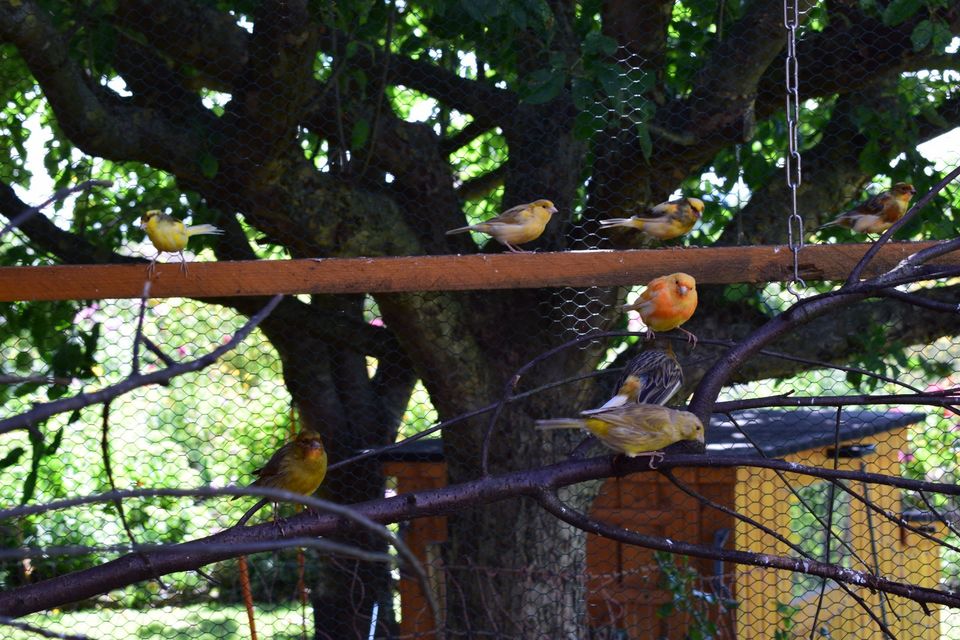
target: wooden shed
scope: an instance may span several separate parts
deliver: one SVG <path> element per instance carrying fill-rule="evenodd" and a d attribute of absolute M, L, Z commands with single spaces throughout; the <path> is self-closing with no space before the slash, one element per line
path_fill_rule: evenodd
<path fill-rule="evenodd" d="M 796 556 L 785 544 L 681 491 L 660 474 L 644 473 L 605 481 L 592 507 L 591 516 L 644 533 L 720 547 Z M 656 612 L 674 597 L 662 584 L 661 573 L 652 551 L 589 535 L 587 553 L 589 623 L 597 638 L 684 639 L 690 622 L 684 614 L 661 616 Z M 724 637 L 768 639 L 791 626 L 796 637 L 809 637 L 821 582 L 786 572 L 748 567 L 725 567 L 717 561 L 690 559 L 689 565 L 700 575 L 698 589 L 726 607 L 712 605 L 709 616 L 723 629 Z M 822 554 L 823 530 L 804 505 L 825 516 L 830 494 L 829 484 L 788 475 L 793 492 L 774 472 L 752 468 L 678 469 L 675 476 L 696 493 L 775 529 L 809 552 Z M 889 521 L 835 490 L 833 497 L 833 525 L 846 544 L 832 543 L 831 559 L 855 569 L 872 571 L 927 586 L 935 586 L 941 577 L 938 545 Z M 735 413 L 736 426 L 728 417 L 714 416 L 707 432 L 709 452 L 724 455 L 756 454 L 814 466 L 833 467 L 837 411 L 800 409 L 788 411 L 754 410 Z M 900 475 L 899 453 L 906 445 L 907 428 L 925 417 L 919 413 L 878 412 L 852 408 L 843 411 L 840 423 L 839 468 Z M 440 440 L 419 441 L 384 458 L 385 473 L 396 478 L 397 493 L 443 487 L 447 481 Z M 935 606 L 927 616 L 916 603 L 859 590 L 858 595 L 868 601 L 897 636 L 925 639 L 939 638 L 939 617 Z M 847 594 L 828 584 L 816 626 L 834 637 L 881 638 L 879 630 Z M 431 517 L 405 523 L 404 540 L 425 563 L 433 591 L 442 603 L 445 589 L 440 550 L 447 537 L 445 517 Z M 433 626 L 422 594 L 413 580 L 400 581 L 401 632 L 421 635 Z M 889 487 L 852 487 L 887 512 L 902 513 L 900 491 Z"/>

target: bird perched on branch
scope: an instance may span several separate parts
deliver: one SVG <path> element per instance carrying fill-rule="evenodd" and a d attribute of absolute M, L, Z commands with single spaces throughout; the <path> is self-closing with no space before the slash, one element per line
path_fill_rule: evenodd
<path fill-rule="evenodd" d="M 905 214 L 909 207 L 909 203 L 916 191 L 912 184 L 901 182 L 896 184 L 889 190 L 881 192 L 853 209 L 841 214 L 834 220 L 819 227 L 839 226 L 851 229 L 856 233 L 875 234 L 882 233 L 888 229 Z"/>
<path fill-rule="evenodd" d="M 505 246 L 512 252 L 525 252 L 514 245 L 521 244 L 532 241 L 539 237 L 543 232 L 552 215 L 558 211 L 550 200 L 541 199 L 528 204 L 524 204 L 513 207 L 505 211 L 493 218 L 484 222 L 454 229 L 447 231 L 447 235 L 462 233 L 472 230 L 481 232 L 489 235 Z"/>
<path fill-rule="evenodd" d="M 603 410 L 581 418 L 566 418 L 536 421 L 536 429 L 541 430 L 576 428 L 585 429 L 594 435 L 607 447 L 630 457 L 646 454 L 656 455 L 659 450 L 680 440 L 694 440 L 704 443 L 704 427 L 700 420 L 690 412 L 671 409 L 657 405 L 629 403 Z"/>
<path fill-rule="evenodd" d="M 663 350 L 651 349 L 642 352 L 633 358 L 626 366 L 617 385 L 618 392 L 603 405 L 595 409 L 582 411 L 580 415 L 591 415 L 629 403 L 663 405 L 670 400 L 683 384 L 683 373 L 680 365 L 672 353 Z"/>
<path fill-rule="evenodd" d="M 305 495 L 313 494 L 321 484 L 326 474 L 327 466 L 327 456 L 320 435 L 313 431 L 303 429 L 294 440 L 280 447 L 263 467 L 254 472 L 257 478 L 250 486 L 271 487 Z"/>
<path fill-rule="evenodd" d="M 181 270 L 185 275 L 187 270 L 186 263 L 183 253 L 190 237 L 198 235 L 222 235 L 223 231 L 211 224 L 188 226 L 179 220 L 157 210 L 149 210 L 141 216 L 141 226 L 158 252 L 148 266 L 148 274 L 152 276 L 155 270 L 155 265 L 161 252 L 174 252 L 179 254 L 181 261 Z"/>
<path fill-rule="evenodd" d="M 688 335 L 695 345 L 698 337 L 680 326 L 692 317 L 698 302 L 695 279 L 686 273 L 678 272 L 651 280 L 642 294 L 631 304 L 623 305 L 623 311 L 636 310 L 647 327 L 651 338 L 656 331 L 666 331 L 677 328 Z"/>
<path fill-rule="evenodd" d="M 700 218 L 704 208 L 704 202 L 697 198 L 689 198 L 685 197 L 656 205 L 643 216 L 635 215 L 629 218 L 614 218 L 600 221 L 601 228 L 627 227 L 636 229 L 649 236 L 662 241 L 679 237 L 689 232 Z"/>

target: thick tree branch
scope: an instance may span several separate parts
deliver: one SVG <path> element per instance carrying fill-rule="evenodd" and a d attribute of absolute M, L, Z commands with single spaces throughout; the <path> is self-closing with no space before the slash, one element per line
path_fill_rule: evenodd
<path fill-rule="evenodd" d="M 604 456 L 585 460 L 572 460 L 531 470 L 525 470 L 437 489 L 370 501 L 348 507 L 352 512 L 380 524 L 433 515 L 442 515 L 469 505 L 495 502 L 519 496 L 539 497 L 545 491 L 600 478 L 615 477 L 652 470 L 648 459 Z M 719 549 L 623 532 L 580 516 L 574 526 L 650 548 L 828 577 L 851 585 L 875 589 L 917 601 L 960 607 L 960 597 L 945 591 L 922 588 L 863 572 L 791 558 Z M 135 553 L 102 565 L 0 593 L 0 615 L 18 616 L 66 604 L 152 577 L 143 559 Z M 669 455 L 656 465 L 657 469 L 695 468 L 760 468 L 834 481 L 839 480 L 866 482 L 916 491 L 960 495 L 960 486 L 920 481 L 864 472 L 815 468 L 788 462 L 743 456 Z M 238 555 L 234 546 L 276 540 L 278 532 L 272 522 L 261 525 L 230 529 L 206 538 L 146 552 L 154 569 L 162 574 L 193 569 Z M 304 513 L 287 520 L 281 539 L 348 534 L 353 528 L 339 515 Z M 559 517 L 568 517 L 572 513 L 559 505 L 547 505 Z"/>
<path fill-rule="evenodd" d="M 249 60 L 250 34 L 237 24 L 237 16 L 215 10 L 208 6 L 183 0 L 166 0 L 162 2 L 147 0 L 123 0 L 117 3 L 117 10 L 113 16 L 120 27 L 140 32 L 150 44 L 170 58 L 200 71 L 202 84 L 211 89 L 230 92 L 237 83 Z"/>
<path fill-rule="evenodd" d="M 88 153 L 118 160 L 140 160 L 161 168 L 178 167 L 182 173 L 195 165 L 200 153 L 200 143 L 193 131 L 173 124 L 152 111 L 131 106 L 111 91 L 88 78 L 76 63 L 71 60 L 67 46 L 45 11 L 29 0 L 20 1 L 4 0 L 0 3 L 0 37 L 14 44 L 41 86 L 63 129 L 74 143 Z"/>

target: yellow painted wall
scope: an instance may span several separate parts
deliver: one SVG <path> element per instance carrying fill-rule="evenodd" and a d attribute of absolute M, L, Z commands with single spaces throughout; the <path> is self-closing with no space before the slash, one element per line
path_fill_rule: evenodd
<path fill-rule="evenodd" d="M 868 566 L 851 557 L 851 568 L 863 571 L 873 571 L 878 563 L 882 576 L 927 586 L 936 586 L 940 575 L 939 547 L 934 543 L 906 530 L 875 512 L 868 517 L 867 508 L 854 498 L 849 519 L 850 546 Z M 783 614 L 777 611 L 778 602 L 796 607 L 792 636 L 799 638 L 809 638 L 819 597 L 819 589 L 793 598 L 791 574 L 783 571 L 742 568 L 743 574 L 737 578 L 737 597 L 741 602 L 738 614 L 739 638 L 771 639 L 777 629 L 784 629 Z M 738 512 L 760 521 L 784 535 L 791 531 L 790 505 L 797 499 L 772 470 L 739 469 L 735 500 Z M 916 603 L 898 598 L 883 598 L 864 589 L 854 590 L 898 637 L 920 640 L 939 639 L 939 608 L 930 605 L 931 615 L 926 615 Z M 828 582 L 817 624 L 818 628 L 826 627 L 834 638 L 879 639 L 883 637 L 879 628 L 857 603 L 834 583 Z M 862 462 L 869 472 L 900 475 L 897 452 L 903 447 L 906 429 L 856 441 L 860 444 L 875 444 L 876 453 L 857 459 L 839 459 L 839 469 L 859 471 Z M 738 521 L 736 532 L 738 548 L 754 552 L 796 556 L 792 549 L 750 526 Z M 900 489 L 872 485 L 866 488 L 868 497 L 880 508 L 898 515 L 901 510 Z M 787 457 L 787 461 L 832 469 L 833 461 L 824 448 L 806 451 Z M 788 474 L 784 477 L 796 488 L 819 482 L 814 479 Z M 863 496 L 863 483 L 851 483 L 850 488 Z M 796 543 L 799 535 L 796 531 L 789 539 Z M 839 544 L 835 540 L 830 543 L 834 549 Z M 871 541 L 871 517 L 874 546 Z"/>

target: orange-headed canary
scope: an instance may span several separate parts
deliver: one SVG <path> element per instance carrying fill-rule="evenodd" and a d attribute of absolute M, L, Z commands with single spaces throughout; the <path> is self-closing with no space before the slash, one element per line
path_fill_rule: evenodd
<path fill-rule="evenodd" d="M 295 439 L 279 448 L 264 466 L 253 473 L 258 476 L 251 486 L 278 488 L 305 495 L 312 495 L 321 484 L 326 474 L 327 466 L 327 455 L 320 436 L 315 432 L 308 430 L 302 430 Z"/>
<path fill-rule="evenodd" d="M 700 218 L 704 207 L 703 201 L 697 198 L 686 198 L 686 197 L 656 205 L 643 216 L 636 215 L 629 218 L 616 218 L 599 221 L 601 228 L 626 227 L 637 229 L 643 233 L 659 240 L 669 240 L 683 235 L 689 232 Z"/>
<path fill-rule="evenodd" d="M 152 273 L 155 269 L 155 264 L 161 252 L 177 252 L 181 259 L 181 270 L 186 274 L 186 263 L 183 253 L 190 237 L 198 235 L 219 235 L 224 232 L 213 225 L 207 224 L 192 226 L 187 226 L 179 220 L 157 210 L 149 210 L 141 216 L 141 226 L 158 252 L 148 267 L 148 272 Z"/>
<path fill-rule="evenodd" d="M 660 450 L 669 445 L 682 440 L 694 440 L 704 443 L 704 426 L 694 414 L 657 405 L 628 403 L 580 418 L 566 418 L 536 421 L 536 428 L 540 430 L 584 428 L 597 437 L 607 447 L 631 457 Z"/>
<path fill-rule="evenodd" d="M 462 233 L 472 230 L 488 234 L 505 246 L 512 252 L 525 252 L 514 245 L 532 241 L 539 237 L 543 232 L 552 215 L 558 211 L 550 200 L 541 199 L 528 204 L 524 204 L 513 207 L 493 218 L 484 222 L 454 229 L 447 231 L 447 235 Z"/>
<path fill-rule="evenodd" d="M 677 328 L 684 332 L 696 344 L 697 336 L 679 326 L 691 318 L 696 309 L 698 301 L 695 278 L 683 272 L 659 277 L 650 281 L 642 294 L 631 304 L 622 306 L 624 311 L 635 310 L 639 312 L 641 318 L 648 328 L 650 335 L 657 331 L 666 331 Z"/>
<path fill-rule="evenodd" d="M 851 229 L 856 233 L 877 234 L 882 233 L 888 229 L 905 214 L 909 207 L 909 202 L 916 191 L 912 184 L 900 182 L 894 185 L 892 189 L 880 193 L 849 211 L 840 214 L 837 218 L 821 227 L 822 228 L 836 225 Z"/>
<path fill-rule="evenodd" d="M 581 415 L 592 415 L 607 409 L 631 403 L 661 405 L 665 405 L 683 384 L 683 373 L 680 365 L 672 354 L 662 350 L 653 349 L 642 352 L 633 358 L 626 366 L 617 386 L 618 392 L 601 407 L 581 412 Z"/>

